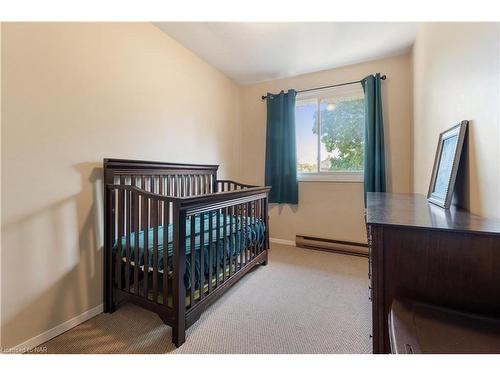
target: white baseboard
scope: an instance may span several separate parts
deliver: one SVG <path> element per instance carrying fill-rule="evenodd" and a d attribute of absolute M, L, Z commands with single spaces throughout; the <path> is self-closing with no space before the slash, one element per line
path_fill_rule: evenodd
<path fill-rule="evenodd" d="M 65 322 L 38 335 L 10 349 L 6 349 L 5 352 L 16 353 L 23 353 L 30 350 L 65 332 L 103 312 L 103 305 L 101 304 Z"/>
<path fill-rule="evenodd" d="M 295 241 L 289 240 L 280 239 L 276 238 L 269 238 L 269 241 L 272 243 L 280 244 L 285 245 L 294 246 L 296 245 Z"/>

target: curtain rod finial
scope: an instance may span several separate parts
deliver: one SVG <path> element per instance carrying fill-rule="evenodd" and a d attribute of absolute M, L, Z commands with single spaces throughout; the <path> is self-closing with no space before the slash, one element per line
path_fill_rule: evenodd
<path fill-rule="evenodd" d="M 387 80 L 385 79 L 387 78 L 385 74 L 381 76 L 382 81 L 383 80 Z"/>

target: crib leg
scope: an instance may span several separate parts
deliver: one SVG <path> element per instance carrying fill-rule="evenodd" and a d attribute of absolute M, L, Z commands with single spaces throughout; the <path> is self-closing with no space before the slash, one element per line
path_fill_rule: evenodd
<path fill-rule="evenodd" d="M 113 291 L 112 280 L 109 276 L 109 272 L 105 272 L 104 283 L 104 301 L 103 312 L 106 313 L 113 313 L 115 310 L 115 306 L 113 296 Z"/>
<path fill-rule="evenodd" d="M 184 317 L 178 320 L 182 320 L 182 322 L 175 322 L 173 327 L 172 328 L 172 341 L 177 348 L 181 346 L 185 341 L 185 326 Z"/>
<path fill-rule="evenodd" d="M 263 262 L 262 261 L 261 265 L 266 266 L 268 263 L 268 250 L 265 250 L 265 258 Z"/>
<path fill-rule="evenodd" d="M 114 313 L 116 309 L 116 304 L 114 303 L 113 294 L 112 288 L 108 288 L 106 287 L 104 302 L 103 311 L 105 313 Z"/>

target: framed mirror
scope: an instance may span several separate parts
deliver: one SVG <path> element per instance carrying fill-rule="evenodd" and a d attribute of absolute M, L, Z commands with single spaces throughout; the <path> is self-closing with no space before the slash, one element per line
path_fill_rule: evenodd
<path fill-rule="evenodd" d="M 427 197 L 428 201 L 448 210 L 450 206 L 453 194 L 454 186 L 458 170 L 468 122 L 466 120 L 440 134 L 432 174 L 428 193 Z"/>

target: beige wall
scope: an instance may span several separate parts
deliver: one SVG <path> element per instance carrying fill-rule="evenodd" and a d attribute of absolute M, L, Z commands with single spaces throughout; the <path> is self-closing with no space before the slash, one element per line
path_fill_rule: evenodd
<path fill-rule="evenodd" d="M 386 165 L 388 180 L 388 190 L 395 192 L 409 192 L 411 179 L 411 138 L 411 97 L 411 75 L 410 54 L 405 54 L 396 57 L 284 79 L 277 80 L 243 87 L 241 93 L 242 152 L 241 165 L 241 176 L 246 182 L 260 184 L 264 182 L 266 108 L 265 102 L 260 99 L 263 94 L 293 88 L 297 90 L 360 79 L 371 73 L 382 72 L 388 76 L 382 87 L 385 128 L 385 141 L 387 157 Z M 363 209 L 363 183 L 299 182 L 299 203 L 297 207 L 287 205 L 275 206 L 270 209 L 271 237 L 288 240 L 294 240 L 296 234 L 300 234 L 351 241 L 366 242 Z"/>
<path fill-rule="evenodd" d="M 475 213 L 490 217 L 500 217 L 500 122 L 499 118 L 500 98 L 500 41 L 498 24 L 452 23 L 428 23 L 420 26 L 413 52 L 414 108 L 413 144 L 414 152 L 414 176 L 413 187 L 415 192 L 427 194 L 439 133 L 463 120 L 470 120 L 467 155 L 464 178 L 457 181 L 458 203 Z"/>
<path fill-rule="evenodd" d="M 2 32 L 2 150 L 2 267 L 1 271 L 2 299 L 2 346 L 8 347 L 19 344 L 102 303 L 102 180 L 102 158 L 117 157 L 222 164 L 221 176 L 238 178 L 238 146 L 239 88 L 223 75 L 150 24 L 92 24 L 80 23 L 66 24 L 4 24 Z"/>

